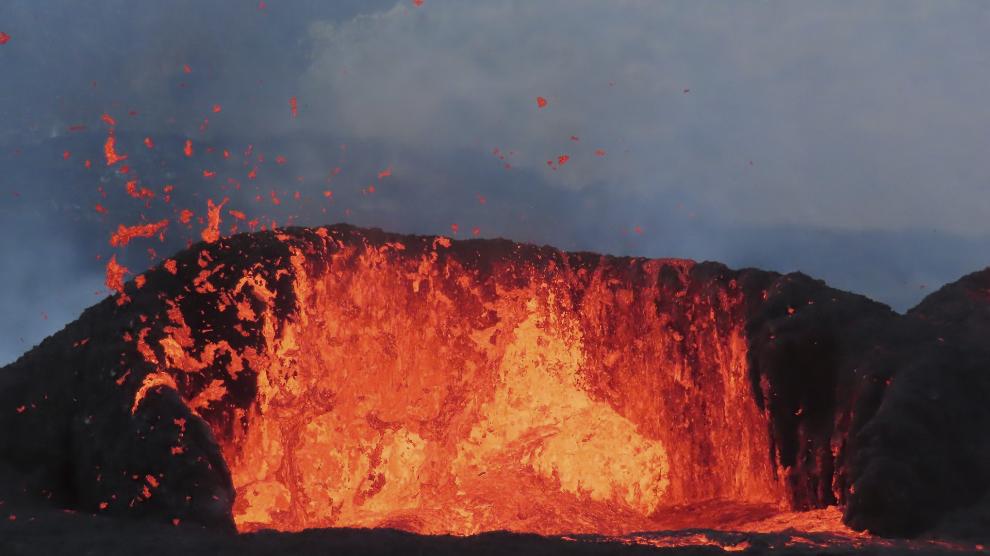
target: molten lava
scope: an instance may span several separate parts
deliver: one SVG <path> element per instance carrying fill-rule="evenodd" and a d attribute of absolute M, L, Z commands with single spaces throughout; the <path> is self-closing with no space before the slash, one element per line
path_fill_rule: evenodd
<path fill-rule="evenodd" d="M 743 295 L 732 278 L 695 288 L 690 275 L 694 263 L 678 260 L 621 259 L 524 247 L 504 242 L 504 252 L 482 257 L 471 249 L 482 242 L 451 243 L 447 238 L 409 238 L 404 242 L 332 229 L 276 235 L 290 253 L 273 268 L 254 267 L 241 273 L 201 252 L 198 276 L 189 295 L 170 301 L 161 335 L 141 333 L 139 349 L 156 370 L 141 382 L 132 410 L 155 392 L 172 387 L 212 428 L 228 464 L 237 495 L 233 511 L 237 528 L 394 527 L 417 532 L 466 534 L 499 529 L 545 533 L 586 532 L 609 534 L 660 528 L 695 503 L 777 509 L 788 498 L 771 457 L 767 415 L 755 404 L 747 369 Z M 215 299 L 211 317 L 193 309 L 195 300 Z M 695 516 L 694 525 L 716 525 L 716 517 Z"/>
<path fill-rule="evenodd" d="M 202 242 L 125 281 L 130 273 L 113 255 L 107 262 L 106 285 L 118 292 L 0 372 L 0 462 L 24 473 L 20 488 L 74 509 L 225 528 L 394 527 L 416 532 L 465 534 L 497 529 L 565 535 L 583 542 L 627 542 L 652 546 L 712 545 L 735 551 L 760 546 L 800 547 L 882 546 L 873 535 L 982 534 L 979 496 L 988 501 L 990 428 L 987 333 L 990 323 L 990 267 L 942 288 L 906 315 L 799 273 L 785 275 L 753 269 L 731 270 L 717 263 L 611 257 L 494 240 L 453 241 L 442 237 L 406 236 L 346 226 L 279 229 L 218 238 L 224 204 L 207 201 Z M 153 232 L 154 222 L 118 230 L 116 244 Z M 183 208 L 178 223 L 191 227 L 192 213 Z"/>

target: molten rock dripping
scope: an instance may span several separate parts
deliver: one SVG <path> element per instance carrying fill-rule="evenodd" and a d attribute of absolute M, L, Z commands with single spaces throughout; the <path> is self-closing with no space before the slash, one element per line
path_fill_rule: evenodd
<path fill-rule="evenodd" d="M 500 529 L 553 533 L 579 531 L 616 533 L 658 526 L 670 508 L 700 500 L 718 499 L 775 505 L 785 498 L 770 461 L 766 417 L 753 402 L 747 377 L 741 294 L 731 281 L 714 295 L 690 291 L 691 262 L 635 260 L 621 268 L 597 258 L 546 254 L 522 259 L 499 257 L 482 264 L 465 255 L 452 256 L 449 239 L 413 238 L 410 242 L 382 241 L 320 229 L 311 235 L 277 234 L 289 254 L 268 276 L 250 269 L 237 276 L 222 263 L 200 260 L 201 271 L 188 298 L 169 301 L 163 331 L 144 358 L 157 369 L 143 381 L 134 402 L 134 411 L 171 374 L 184 401 L 215 428 L 238 495 L 233 514 L 239 529 L 391 526 L 424 533 L 468 533 Z M 201 305 L 204 299 L 217 299 L 211 311 L 234 330 L 259 336 L 256 346 L 237 348 L 225 339 L 204 341 L 205 334 L 187 323 L 204 318 L 184 308 Z M 232 401 L 244 374 L 253 376 L 254 398 L 240 403 Z M 681 323 L 656 310 L 657 298 L 690 319 Z M 278 317 L 277 302 L 287 296 L 295 301 L 291 313 Z M 673 277 L 668 288 L 660 276 Z"/>
<path fill-rule="evenodd" d="M 416 532 L 468 534 L 487 530 L 614 535 L 689 528 L 811 531 L 817 522 L 831 535 L 848 526 L 876 534 L 917 535 L 990 492 L 990 468 L 976 455 L 990 450 L 986 334 L 990 325 L 990 268 L 942 289 L 906 315 L 797 273 L 788 275 L 679 260 L 610 257 L 493 240 L 454 241 L 443 237 L 404 236 L 346 226 L 288 229 L 219 237 L 224 202 L 208 200 L 201 242 L 125 282 L 129 270 L 110 257 L 105 282 L 116 294 L 0 372 L 0 460 L 31 472 L 29 487 L 84 510 L 238 528 L 393 527 Z M 689 542 L 745 550 L 744 540 L 730 535 L 702 543 L 679 536 L 643 534 L 638 542 L 657 546 Z M 119 228 L 112 242 L 164 232 L 164 222 Z M 184 209 L 178 221 L 188 225 L 193 214 Z"/>

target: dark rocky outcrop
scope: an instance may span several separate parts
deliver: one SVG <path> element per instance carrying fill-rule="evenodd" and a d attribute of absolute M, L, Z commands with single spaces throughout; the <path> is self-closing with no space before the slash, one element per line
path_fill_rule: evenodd
<path fill-rule="evenodd" d="M 848 525 L 883 535 L 910 536 L 932 530 L 973 537 L 986 534 L 990 474 L 990 268 L 938 290 L 904 316 L 864 297 L 839 291 L 799 273 L 786 275 L 750 269 L 734 271 L 713 262 L 690 266 L 687 276 L 660 272 L 661 285 L 711 300 L 736 287 L 742 299 L 753 403 L 768 416 L 769 459 L 782 471 L 792 506 L 801 509 L 841 504 Z M 169 301 L 179 306 L 198 341 L 227 341 L 234 350 L 261 349 L 264 332 L 212 310 L 248 271 L 261 274 L 276 294 L 271 306 L 284 318 L 295 309 L 288 242 L 298 246 L 327 239 L 380 245 L 401 240 L 422 250 L 434 240 L 334 225 L 321 236 L 306 228 L 235 236 L 210 245 L 198 245 L 175 256 L 176 273 L 161 265 L 145 274 L 146 284 L 127 283 L 125 304 L 116 295 L 89 309 L 76 321 L 0 371 L 0 460 L 23 476 L 23 489 L 65 507 L 124 515 L 151 515 L 230 529 L 235 492 L 216 437 L 240 426 L 233 408 L 251 405 L 258 369 L 247 368 L 225 386 L 231 403 L 194 413 L 185 401 L 222 375 L 232 360 L 220 353 L 201 373 L 180 376 L 178 391 L 162 387 L 138 409 L 134 398 L 155 366 L 139 354 L 141 342 L 161 338 L 154 319 L 167 311 Z M 478 269 L 510 257 L 530 258 L 537 265 L 607 266 L 617 277 L 645 260 L 572 254 L 499 240 L 455 242 L 446 255 Z M 657 298 L 655 310 L 676 320 L 690 317 L 679 304 Z M 210 275 L 211 286 L 193 291 L 205 267 L 226 269 Z"/>
<path fill-rule="evenodd" d="M 985 501 L 990 485 L 990 301 L 990 268 L 967 276 L 934 292 L 899 320 L 891 330 L 877 331 L 883 342 L 863 359 L 862 367 L 874 377 L 873 383 L 887 386 L 884 391 L 871 393 L 873 399 L 860 404 L 850 440 L 852 456 L 848 465 L 854 491 L 849 497 L 845 515 L 850 525 L 889 535 L 910 535 L 936 526 L 951 529 L 970 518 L 969 513 L 986 516 Z M 990 530 L 983 528 L 982 537 L 990 537 Z M 966 533 L 979 536 L 979 530 Z"/>

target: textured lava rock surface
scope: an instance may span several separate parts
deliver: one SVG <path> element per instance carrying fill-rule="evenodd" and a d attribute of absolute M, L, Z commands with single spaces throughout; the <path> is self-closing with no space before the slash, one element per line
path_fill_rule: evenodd
<path fill-rule="evenodd" d="M 797 509 L 842 504 L 848 525 L 884 535 L 909 536 L 933 529 L 975 538 L 986 534 L 990 463 L 990 268 L 941 289 L 903 316 L 867 298 L 837 290 L 801 274 L 782 275 L 753 269 L 731 270 L 717 263 L 663 263 L 655 284 L 642 284 L 644 259 L 575 254 L 500 240 L 447 241 L 440 255 L 480 270 L 510 257 L 536 266 L 559 265 L 603 270 L 638 291 L 648 286 L 710 300 L 730 291 L 741 299 L 752 402 L 767 418 L 768 459 L 782 476 L 790 504 Z M 237 408 L 249 408 L 256 396 L 258 369 L 246 368 L 231 379 L 227 371 L 237 351 L 263 348 L 266 334 L 277 334 L 213 309 L 247 272 L 260 276 L 272 287 L 267 306 L 277 314 L 276 327 L 297 309 L 289 262 L 296 247 L 332 239 L 342 245 L 402 243 L 410 251 L 436 249 L 436 238 L 398 235 L 340 225 L 315 230 L 299 228 L 240 235 L 191 248 L 173 257 L 175 272 L 161 265 L 145 274 L 143 284 L 130 281 L 123 292 L 89 309 L 77 320 L 0 371 L 0 459 L 23 477 L 20 490 L 78 510 L 173 519 L 232 529 L 233 482 L 216 437 L 239 427 Z M 178 302 L 198 343 L 226 342 L 230 353 L 219 352 L 198 373 L 181 375 L 176 389 L 158 388 L 137 406 L 135 398 L 157 368 L 141 350 L 163 336 L 154 316 L 167 313 Z M 657 297 L 654 310 L 685 331 L 691 327 L 691 315 L 672 296 Z M 222 378 L 225 382 L 224 403 L 191 410 L 188 401 Z M 204 269 L 223 266 L 224 272 L 211 273 L 205 287 Z M 261 300 L 255 299 L 250 310 L 262 311 Z"/>

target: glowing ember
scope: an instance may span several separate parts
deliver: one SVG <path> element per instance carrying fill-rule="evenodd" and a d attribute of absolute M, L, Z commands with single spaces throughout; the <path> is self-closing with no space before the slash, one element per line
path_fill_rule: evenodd
<path fill-rule="evenodd" d="M 294 96 L 289 99 L 289 102 L 292 118 L 296 118 L 298 115 L 298 103 L 297 98 Z"/>
<path fill-rule="evenodd" d="M 106 265 L 106 270 L 105 285 L 110 289 L 119 292 L 123 292 L 123 279 L 125 275 L 129 273 L 129 269 L 117 263 L 115 254 L 113 255 Z"/>
<path fill-rule="evenodd" d="M 121 155 L 116 152 L 116 140 L 112 130 L 108 135 L 104 145 L 104 152 L 107 166 L 112 166 L 128 158 L 126 155 Z"/>
<path fill-rule="evenodd" d="M 129 196 L 139 199 L 149 199 L 154 198 L 155 194 L 153 191 L 145 187 L 138 188 L 137 184 L 137 180 L 130 180 L 125 185 L 125 189 Z"/>
<path fill-rule="evenodd" d="M 207 227 L 202 230 L 201 234 L 201 238 L 208 243 L 216 241 L 220 238 L 219 228 L 221 217 L 221 208 L 227 203 L 229 199 L 225 198 L 220 204 L 214 204 L 212 199 L 208 199 L 208 208 L 207 215 L 208 223 Z"/>
<path fill-rule="evenodd" d="M 548 105 L 548 101 L 543 97 L 537 97 L 537 102 L 538 108 L 543 108 L 547 106 Z"/>
<path fill-rule="evenodd" d="M 0 45 L 4 45 L 8 43 L 10 39 L 10 35 L 4 32 L 0 32 Z"/>
<path fill-rule="evenodd" d="M 126 246 L 132 239 L 140 237 L 145 238 L 152 237 L 161 232 L 168 226 L 169 222 L 166 218 L 158 222 L 141 225 L 129 226 L 118 225 L 118 230 L 110 237 L 110 244 L 115 247 L 119 247 Z"/>

